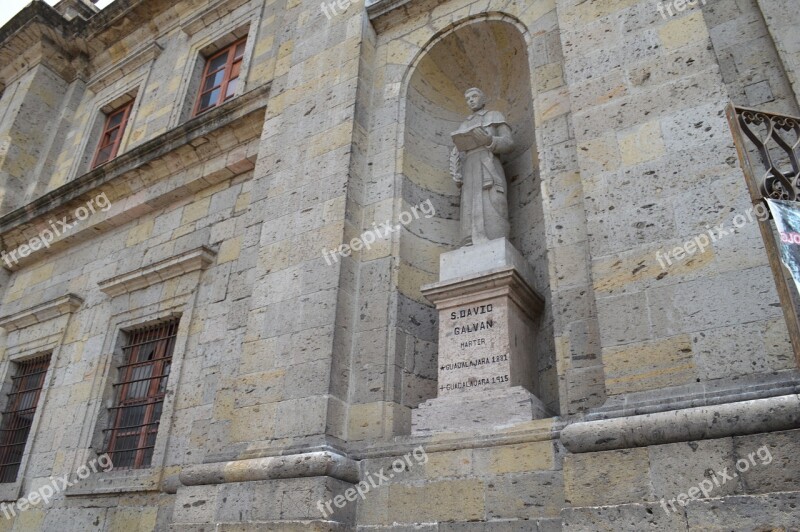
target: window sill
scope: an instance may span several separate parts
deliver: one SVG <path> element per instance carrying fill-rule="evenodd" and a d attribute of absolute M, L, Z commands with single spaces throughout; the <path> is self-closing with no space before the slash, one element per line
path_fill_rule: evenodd
<path fill-rule="evenodd" d="M 112 470 L 105 472 L 92 473 L 89 477 L 70 486 L 65 491 L 66 497 L 139 492 L 160 491 L 161 469 L 157 468 L 149 468 L 147 469 L 123 470 Z"/>

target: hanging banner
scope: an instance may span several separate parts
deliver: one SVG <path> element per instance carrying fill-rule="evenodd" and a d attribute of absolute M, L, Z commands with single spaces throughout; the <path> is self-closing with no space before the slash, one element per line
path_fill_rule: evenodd
<path fill-rule="evenodd" d="M 791 273 L 800 294 L 800 202 L 766 199 L 780 235 L 780 246 L 781 260 Z"/>

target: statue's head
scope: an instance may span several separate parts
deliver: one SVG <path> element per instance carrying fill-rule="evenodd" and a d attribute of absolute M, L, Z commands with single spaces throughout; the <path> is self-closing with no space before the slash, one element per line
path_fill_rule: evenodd
<path fill-rule="evenodd" d="M 473 112 L 480 110 L 485 106 L 486 102 L 486 97 L 482 90 L 473 87 L 467 90 L 464 95 L 467 103 L 470 108 Z"/>

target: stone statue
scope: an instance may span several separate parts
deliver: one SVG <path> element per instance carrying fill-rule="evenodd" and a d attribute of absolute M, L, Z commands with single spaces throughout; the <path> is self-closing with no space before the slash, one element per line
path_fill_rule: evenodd
<path fill-rule="evenodd" d="M 451 136 L 455 144 L 450 157 L 450 173 L 461 189 L 461 211 L 460 220 L 461 246 L 467 246 L 503 237 L 508 238 L 510 229 L 506 193 L 506 178 L 497 154 L 508 153 L 514 148 L 511 129 L 500 112 L 485 110 L 486 97 L 479 88 L 470 88 L 465 93 L 467 104 L 473 112 Z"/>

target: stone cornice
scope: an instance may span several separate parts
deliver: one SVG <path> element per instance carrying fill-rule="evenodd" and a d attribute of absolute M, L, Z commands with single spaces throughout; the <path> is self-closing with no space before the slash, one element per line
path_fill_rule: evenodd
<path fill-rule="evenodd" d="M 65 314 L 74 312 L 84 302 L 81 298 L 73 294 L 68 294 L 59 298 L 49 301 L 40 304 L 6 316 L 0 317 L 0 326 L 9 332 L 47 321 Z"/>
<path fill-rule="evenodd" d="M 461 297 L 479 293 L 484 294 L 487 298 L 502 294 L 506 294 L 525 312 L 532 318 L 541 313 L 544 307 L 544 301 L 524 280 L 516 268 L 509 266 L 490 270 L 482 274 L 468 276 L 426 285 L 421 288 L 422 294 L 433 303 L 437 305 L 437 309 L 463 304 Z"/>
<path fill-rule="evenodd" d="M 190 36 L 194 35 L 208 25 L 225 16 L 235 9 L 249 2 L 251 0 L 223 0 L 223 2 L 213 4 L 211 7 L 199 12 L 185 21 L 181 25 L 181 30 L 185 33 Z"/>
<path fill-rule="evenodd" d="M 294 455 L 276 456 L 187 466 L 180 472 L 180 482 L 186 486 L 216 484 L 262 480 L 326 476 L 352 483 L 358 482 L 360 477 L 357 463 L 353 460 L 335 452 L 327 451 L 319 451 Z"/>
<path fill-rule="evenodd" d="M 191 272 L 204 269 L 214 262 L 216 252 L 204 246 L 202 246 L 129 272 L 98 282 L 101 291 L 112 297 L 138 290 L 169 279 Z"/>
<path fill-rule="evenodd" d="M 73 36 L 86 24 L 82 18 L 76 18 L 68 21 L 54 9 L 44 2 L 32 2 L 0 29 L 0 81 L 7 84 L 37 64 L 44 63 L 68 81 L 74 79 L 78 70 L 74 63 L 82 51 L 81 41 Z"/>
<path fill-rule="evenodd" d="M 368 1 L 366 7 L 369 18 L 372 20 L 403 6 L 409 3 L 412 0 L 373 0 L 372 2 Z"/>
<path fill-rule="evenodd" d="M 71 202 L 76 203 L 103 185 L 118 181 L 123 181 L 129 173 L 146 167 L 154 161 L 180 149 L 202 140 L 202 138 L 226 127 L 236 127 L 239 123 L 251 120 L 263 121 L 270 85 L 267 84 L 242 95 L 128 151 L 109 162 L 36 199 L 27 205 L 13 211 L 0 218 L 0 233 L 4 238 L 11 231 L 25 231 L 26 226 L 32 226 Z"/>
<path fill-rule="evenodd" d="M 657 445 L 786 430 L 800 427 L 800 396 L 793 394 L 768 398 L 662 412 L 602 420 L 577 422 L 566 426 L 561 432 L 561 441 L 572 454 Z"/>

